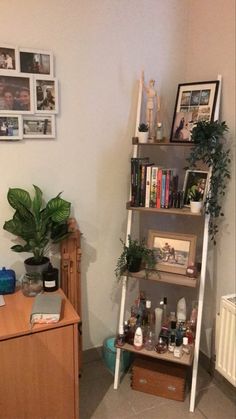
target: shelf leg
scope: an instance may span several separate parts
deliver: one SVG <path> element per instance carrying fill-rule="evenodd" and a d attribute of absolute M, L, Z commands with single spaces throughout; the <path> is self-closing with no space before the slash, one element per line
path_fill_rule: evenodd
<path fill-rule="evenodd" d="M 193 367 L 192 380 L 190 400 L 190 412 L 194 412 L 195 404 L 196 391 L 197 379 L 198 367 L 199 355 L 200 345 L 201 325 L 202 321 L 203 303 L 204 297 L 205 281 L 207 261 L 208 239 L 209 215 L 205 215 L 204 233 L 202 253 L 202 264 L 200 280 L 199 294 L 198 303 L 198 314 L 196 331 L 196 335 L 194 351 L 194 358 Z"/>
<path fill-rule="evenodd" d="M 120 309 L 119 328 L 124 322 L 124 318 L 125 304 L 127 288 L 127 277 L 125 276 L 123 276 L 122 288 L 121 301 Z M 116 355 L 115 373 L 114 380 L 114 389 L 117 389 L 119 384 L 120 378 L 120 365 L 121 349 L 119 348 L 117 348 Z"/>

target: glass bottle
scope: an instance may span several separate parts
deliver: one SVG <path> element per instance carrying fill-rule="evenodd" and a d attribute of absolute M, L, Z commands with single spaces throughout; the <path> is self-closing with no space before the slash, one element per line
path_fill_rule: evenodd
<path fill-rule="evenodd" d="M 170 353 L 174 353 L 174 351 L 176 344 L 175 342 L 176 338 L 175 334 L 171 334 L 170 337 L 169 343 L 168 346 L 168 350 Z"/>
<path fill-rule="evenodd" d="M 182 351 L 184 351 L 182 352 L 188 355 L 190 354 L 190 348 L 188 344 L 188 339 L 189 338 L 185 337 L 183 339 Z"/>
<path fill-rule="evenodd" d="M 117 337 L 116 343 L 118 344 L 116 345 L 123 346 L 125 343 L 125 339 L 124 328 L 122 324 L 119 328 L 119 333 Z"/>
<path fill-rule="evenodd" d="M 157 123 L 156 134 L 156 139 L 157 141 L 161 141 L 163 138 L 163 130 L 162 123 L 160 122 Z"/>
<path fill-rule="evenodd" d="M 183 354 L 182 347 L 182 343 L 181 339 L 177 338 L 176 339 L 176 345 L 174 349 L 174 357 L 179 358 L 181 358 Z"/>
<path fill-rule="evenodd" d="M 148 329 L 146 333 L 144 344 L 145 349 L 149 351 L 150 351 L 154 350 L 155 344 L 155 337 L 154 333 L 150 327 L 148 327 Z"/>
<path fill-rule="evenodd" d="M 157 345 L 156 343 L 155 349 L 157 353 L 162 354 L 166 352 L 167 352 L 167 343 L 160 337 L 158 340 Z"/>

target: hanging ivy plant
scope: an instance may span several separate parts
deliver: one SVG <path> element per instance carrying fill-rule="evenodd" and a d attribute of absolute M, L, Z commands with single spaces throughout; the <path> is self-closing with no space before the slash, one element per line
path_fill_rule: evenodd
<path fill-rule="evenodd" d="M 211 171 L 211 175 L 209 188 L 205 203 L 206 213 L 210 215 L 209 228 L 209 232 L 211 239 L 216 244 L 215 236 L 218 232 L 217 218 L 225 215 L 222 211 L 222 203 L 225 193 L 227 182 L 230 177 L 230 171 L 229 169 L 231 161 L 230 156 L 230 149 L 225 146 L 224 138 L 224 134 L 228 131 L 228 127 L 225 122 L 221 123 L 217 121 L 211 122 L 201 121 L 196 124 L 193 129 L 191 138 L 194 145 L 187 160 L 189 164 L 188 168 L 193 169 L 197 167 L 197 162 L 201 161 L 205 163 Z"/>

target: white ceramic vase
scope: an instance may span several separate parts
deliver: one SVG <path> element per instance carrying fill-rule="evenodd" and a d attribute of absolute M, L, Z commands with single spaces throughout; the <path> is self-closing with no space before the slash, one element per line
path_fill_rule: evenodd
<path fill-rule="evenodd" d="M 139 132 L 138 136 L 139 140 L 139 143 L 147 143 L 148 141 L 148 135 L 149 135 L 148 131 L 146 132 Z"/>
<path fill-rule="evenodd" d="M 202 208 L 203 204 L 203 201 L 190 201 L 190 209 L 191 213 L 193 213 L 197 214 L 201 213 Z"/>

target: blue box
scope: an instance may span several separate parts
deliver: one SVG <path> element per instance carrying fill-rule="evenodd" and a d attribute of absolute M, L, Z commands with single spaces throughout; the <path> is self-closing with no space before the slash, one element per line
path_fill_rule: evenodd
<path fill-rule="evenodd" d="M 6 269 L 4 266 L 0 271 L 0 294 L 9 294 L 14 293 L 15 289 L 16 281 L 15 273 L 14 271 L 10 269 Z"/>

